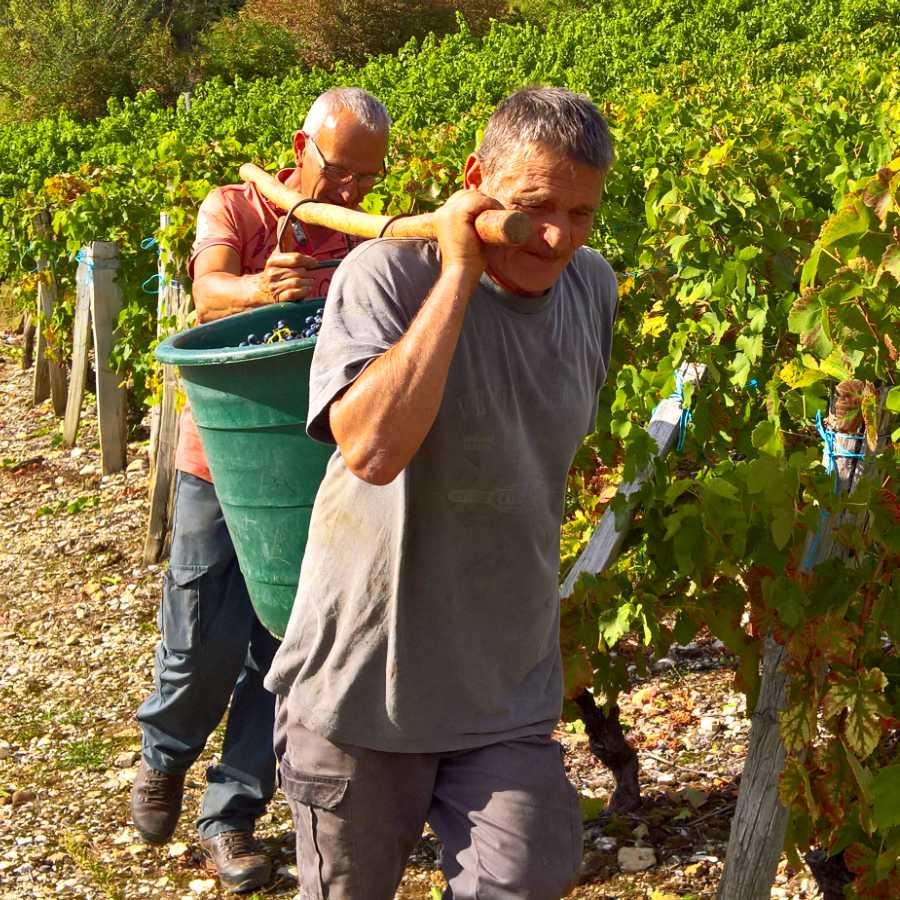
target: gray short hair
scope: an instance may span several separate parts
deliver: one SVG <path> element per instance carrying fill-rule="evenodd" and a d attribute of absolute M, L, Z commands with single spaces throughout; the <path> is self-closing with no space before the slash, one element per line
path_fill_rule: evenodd
<path fill-rule="evenodd" d="M 387 132 L 391 124 L 391 119 L 385 106 L 376 97 L 359 88 L 350 87 L 331 89 L 321 94 L 311 106 L 304 121 L 302 130 L 313 138 L 325 124 L 329 116 L 341 109 L 348 109 L 352 111 L 362 126 L 373 132 Z"/>
<path fill-rule="evenodd" d="M 613 165 L 614 153 L 607 124 L 599 110 L 588 97 L 563 88 L 534 86 L 519 90 L 501 102 L 489 120 L 481 143 L 476 152 L 487 175 L 491 173 L 501 159 L 514 157 L 521 147 L 531 144 L 544 145 L 564 156 L 597 169 L 605 174 Z"/>

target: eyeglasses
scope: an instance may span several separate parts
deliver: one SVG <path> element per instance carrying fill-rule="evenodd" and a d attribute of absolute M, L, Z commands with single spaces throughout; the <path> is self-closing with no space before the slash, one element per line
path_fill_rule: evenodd
<path fill-rule="evenodd" d="M 360 193 L 367 193 L 380 180 L 385 176 L 386 168 L 386 159 L 381 169 L 376 173 L 368 173 L 358 174 L 339 166 L 329 163 L 312 137 L 307 135 L 307 142 L 313 149 L 318 158 L 318 163 L 326 180 L 335 185 L 344 185 L 355 182 Z"/>

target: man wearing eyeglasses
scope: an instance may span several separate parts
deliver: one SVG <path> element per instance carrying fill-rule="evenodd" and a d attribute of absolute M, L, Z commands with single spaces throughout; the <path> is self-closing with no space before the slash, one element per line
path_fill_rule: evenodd
<path fill-rule="evenodd" d="M 216 495 L 197 429 L 189 410 L 184 410 L 176 458 L 177 476 L 170 566 L 164 582 L 159 618 L 161 638 L 156 655 L 155 690 L 136 713 L 143 733 L 142 759 L 132 793 L 132 820 L 145 841 L 162 844 L 172 838 L 181 810 L 185 775 L 231 703 L 220 761 L 207 769 L 207 786 L 198 823 L 201 847 L 215 865 L 224 886 L 231 891 L 249 891 L 269 881 L 271 863 L 253 839 L 253 826 L 274 792 L 275 761 L 272 742 L 275 697 L 262 686 L 278 644 L 254 614 Z M 279 248 L 276 235 L 284 213 L 262 196 L 253 184 L 218 187 L 205 199 L 198 212 L 197 233 L 189 266 L 198 321 L 202 323 L 268 304 L 325 295 L 333 268 L 316 268 L 319 260 L 343 258 L 354 246 L 349 236 L 324 228 L 297 224 L 286 232 L 289 241 Z M 280 171 L 277 178 L 309 199 L 355 208 L 383 174 L 390 119 L 382 103 L 359 88 L 344 88 L 328 91 L 313 102 L 302 129 L 292 137 L 296 167 Z"/>

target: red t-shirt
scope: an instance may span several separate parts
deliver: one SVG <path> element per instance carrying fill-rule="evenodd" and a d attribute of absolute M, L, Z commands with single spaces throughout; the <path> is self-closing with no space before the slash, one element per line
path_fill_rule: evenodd
<path fill-rule="evenodd" d="M 194 263 L 200 253 L 210 247 L 220 245 L 231 247 L 241 258 L 241 274 L 254 274 L 260 272 L 275 248 L 278 222 L 285 213 L 264 197 L 254 185 L 247 183 L 220 187 L 212 191 L 201 204 L 197 219 L 196 237 L 188 267 L 188 275 L 193 279 Z M 179 440 L 176 452 L 176 468 L 210 482 L 212 478 L 196 426 L 188 405 L 181 415 Z M 352 238 L 330 229 L 303 227 L 303 242 L 293 244 L 298 251 L 322 260 L 343 258 L 355 244 Z M 314 284 L 310 297 L 325 296 L 335 269 L 314 270 Z M 284 169 L 276 175 L 284 183 L 294 169 Z"/>

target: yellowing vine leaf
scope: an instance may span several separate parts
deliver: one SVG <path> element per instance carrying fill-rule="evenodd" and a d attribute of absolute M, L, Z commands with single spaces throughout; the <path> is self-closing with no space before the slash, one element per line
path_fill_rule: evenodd
<path fill-rule="evenodd" d="M 846 717 L 843 723 L 842 732 L 849 748 L 861 759 L 867 758 L 878 745 L 882 734 L 881 720 L 888 716 L 890 711 L 883 695 L 887 680 L 883 672 L 878 669 L 867 669 L 852 677 L 842 678 L 833 684 L 825 697 L 823 713 L 828 721 L 846 712 Z"/>
<path fill-rule="evenodd" d="M 793 704 L 779 714 L 779 719 L 782 738 L 787 749 L 792 752 L 797 752 L 809 746 L 816 731 L 816 705 L 805 695 L 801 695 Z"/>

